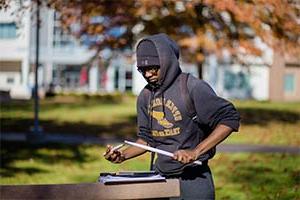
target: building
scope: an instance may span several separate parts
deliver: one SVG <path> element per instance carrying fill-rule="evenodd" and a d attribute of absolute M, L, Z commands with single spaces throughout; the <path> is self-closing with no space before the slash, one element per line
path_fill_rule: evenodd
<path fill-rule="evenodd" d="M 272 64 L 270 68 L 270 74 L 269 85 L 270 83 L 269 99 L 275 101 L 300 101 L 300 57 L 293 57 L 279 52 L 275 52 L 274 59 Z"/>
<path fill-rule="evenodd" d="M 22 30 L 17 28 L 17 20 L 12 15 L 14 8 L 6 11 L 0 9 L 0 47 L 1 51 L 0 58 L 0 90 L 5 91 L 9 91 L 15 88 L 22 90 L 27 99 L 31 96 L 28 86 L 29 78 L 28 74 L 30 69 L 29 55 L 30 43 L 30 20 L 29 16 L 21 19 L 22 26 Z M 15 7 L 18 5 L 11 5 Z M 25 15 L 29 15 L 26 12 Z"/>
<path fill-rule="evenodd" d="M 47 8 L 43 7 L 40 10 L 40 34 L 38 80 L 41 95 L 50 89 L 56 92 L 96 93 L 111 92 L 119 91 L 123 92 L 132 90 L 133 77 L 132 73 L 134 65 L 134 61 L 132 58 L 132 52 L 129 50 L 122 53 L 118 52 L 112 52 L 106 48 L 100 52 L 102 58 L 108 59 L 103 61 L 95 59 L 91 61 L 95 54 L 95 50 L 92 50 L 82 44 L 72 36 L 63 32 L 59 19 L 59 13 Z M 17 98 L 28 99 L 32 97 L 32 91 L 34 87 L 34 78 L 36 46 L 36 24 L 35 11 L 24 10 L 24 13 L 21 18 L 15 12 L 19 5 L 13 1 L 9 10 L 4 10 L 0 11 L 0 50 L 5 49 L 0 55 L 0 90 L 9 92 L 12 98 Z"/>
<path fill-rule="evenodd" d="M 45 8 L 40 8 L 41 15 L 39 57 L 39 63 L 38 72 L 39 78 L 38 82 L 41 89 L 46 89 L 53 85 L 62 90 L 75 90 L 92 87 L 94 83 L 84 79 L 84 73 L 89 73 L 85 70 L 93 68 L 90 64 L 86 66 L 95 52 L 79 44 L 77 40 L 71 36 L 63 32 L 60 25 L 58 14 L 52 10 Z M 34 15 L 29 10 L 25 10 L 21 17 L 16 14 L 16 9 L 18 9 L 18 4 L 12 1 L 10 10 L 0 10 L 0 47 L 1 51 L 0 58 L 0 90 L 5 91 L 9 91 L 12 97 L 29 99 L 27 98 L 31 98 L 32 90 L 34 86 L 35 53 L 36 49 L 36 20 Z"/>
<path fill-rule="evenodd" d="M 272 101 L 300 101 L 300 57 L 292 57 L 285 54 L 274 51 L 258 39 L 255 40 L 262 50 L 263 55 L 259 57 L 248 55 L 242 56 L 242 60 L 247 65 L 242 65 L 231 61 L 230 57 L 226 56 L 226 51 L 222 59 L 218 58 L 214 55 L 209 56 L 204 66 L 204 79 L 209 82 L 218 94 L 226 98 L 237 99 L 251 99 L 263 101 L 269 100 Z"/>

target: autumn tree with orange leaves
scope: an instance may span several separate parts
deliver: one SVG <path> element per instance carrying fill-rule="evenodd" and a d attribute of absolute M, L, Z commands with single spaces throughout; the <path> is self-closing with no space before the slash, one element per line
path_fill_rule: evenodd
<path fill-rule="evenodd" d="M 181 46 L 183 59 L 190 61 L 198 62 L 199 69 L 201 78 L 201 67 L 207 55 L 213 53 L 218 55 L 225 49 L 231 54 L 233 59 L 238 59 L 238 54 L 246 54 L 261 55 L 261 50 L 254 43 L 254 38 L 259 38 L 271 47 L 294 53 L 299 52 L 300 36 L 300 3 L 296 0 L 192 0 L 83 0 L 45 0 L 47 5 L 61 13 L 61 19 L 65 28 L 80 39 L 84 36 L 99 38 L 90 44 L 91 48 L 95 48 L 99 51 L 106 47 L 113 49 L 121 49 L 125 47 L 132 48 L 138 38 L 144 35 L 164 32 L 174 39 Z M 122 34 L 116 35 L 112 34 L 113 30 L 118 30 Z"/>

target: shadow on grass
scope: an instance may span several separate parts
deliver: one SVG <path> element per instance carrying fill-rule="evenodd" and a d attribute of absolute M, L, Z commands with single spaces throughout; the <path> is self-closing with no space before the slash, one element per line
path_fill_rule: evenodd
<path fill-rule="evenodd" d="M 126 95 L 124 96 L 120 94 L 116 95 L 117 94 L 109 94 L 101 96 L 93 96 L 87 95 L 81 94 L 83 95 L 77 95 L 59 96 L 43 99 L 39 101 L 39 104 L 42 110 L 45 111 L 52 110 L 61 107 L 73 109 L 71 108 L 83 108 L 87 106 L 93 106 L 101 104 L 111 105 L 116 104 L 120 104 L 126 97 Z M 29 100 L 19 100 L 11 99 L 8 101 L 0 102 L 1 104 L 1 109 L 4 111 L 14 110 L 25 111 L 33 111 L 34 105 L 34 101 L 33 99 Z"/>
<path fill-rule="evenodd" d="M 278 122 L 294 124 L 300 121 L 300 112 L 284 111 L 270 109 L 250 108 L 242 108 L 237 110 L 241 113 L 242 124 L 255 125 L 266 125 L 271 122 Z"/>
<path fill-rule="evenodd" d="M 13 177 L 17 174 L 24 173 L 30 175 L 32 175 L 38 173 L 44 173 L 48 171 L 46 170 L 40 169 L 37 167 L 25 167 L 19 168 L 10 166 L 6 166 L 2 167 L 1 165 L 1 169 L 2 168 L 0 173 L 1 177 Z"/>
<path fill-rule="evenodd" d="M 83 122 L 68 122 L 60 123 L 54 119 L 48 120 L 40 120 L 40 123 L 44 130 L 44 132 L 51 133 L 67 133 L 89 135 L 95 135 L 99 136 L 104 135 L 115 135 L 116 137 L 123 136 L 135 136 L 136 132 L 136 115 L 123 118 L 122 122 L 118 122 L 108 125 L 94 124 Z M 41 110 L 45 112 L 56 109 L 60 107 L 68 108 L 70 110 L 80 108 L 94 108 L 94 106 L 99 106 L 99 104 L 106 105 L 117 104 L 122 103 L 122 99 L 126 97 L 115 95 L 100 96 L 96 98 L 83 95 L 79 96 L 74 96 L 60 96 L 53 98 L 45 99 L 40 102 L 41 106 Z M 268 123 L 275 122 L 294 124 L 300 122 L 300 113 L 295 111 L 287 110 L 281 110 L 269 108 L 264 108 L 253 107 L 249 108 L 237 108 L 241 115 L 242 124 L 253 125 L 267 125 Z M 33 125 L 33 118 L 29 118 L 7 117 L 0 116 L 1 131 L 6 132 L 28 132 Z M 14 100 L 1 104 L 1 112 L 31 112 L 33 109 L 33 101 L 16 101 Z M 72 115 L 71 111 L 70 113 L 63 113 L 68 115 Z M 135 101 L 135 99 L 131 97 L 131 101 Z"/>
<path fill-rule="evenodd" d="M 74 145 L 52 144 L 35 144 L 19 142 L 7 142 L 1 141 L 1 172 L 0 170 L 1 177 L 13 177 L 17 175 L 15 174 L 23 173 L 31 175 L 38 173 L 44 173 L 48 171 L 43 169 L 42 169 L 37 165 L 34 162 L 38 161 L 44 164 L 50 165 L 54 164 L 61 163 L 65 164 L 72 163 L 82 164 L 91 160 L 89 156 L 80 145 Z M 17 167 L 13 166 L 16 161 L 27 161 L 28 165 L 32 162 L 32 166 L 23 166 Z"/>
<path fill-rule="evenodd" d="M 59 133 L 74 134 L 78 134 L 88 136 L 88 135 L 99 136 L 99 137 L 108 135 L 116 137 L 128 137 L 136 135 L 136 116 L 130 116 L 123 122 L 119 122 L 108 125 L 104 125 L 88 124 L 84 122 L 76 122 L 68 123 L 70 122 L 59 123 L 54 120 L 39 120 L 40 124 L 43 128 L 43 131 L 47 133 Z M 30 132 L 29 127 L 33 127 L 33 119 L 5 118 L 1 118 L 1 131 L 6 132 Z"/>
<path fill-rule="evenodd" d="M 12 177 L 22 173 L 31 175 L 41 173 L 48 173 L 44 169 L 35 163 L 30 161 L 39 161 L 39 163 L 50 165 L 61 162 L 63 164 L 83 164 L 93 159 L 86 154 L 82 145 L 50 144 L 36 145 L 24 143 L 8 142 L 1 141 L 1 168 L 0 173 L 1 177 Z M 106 136 L 118 138 L 130 137 L 136 135 L 136 116 L 129 116 L 123 121 L 107 125 L 91 124 L 83 122 L 66 122 L 62 123 L 55 120 L 40 120 L 40 124 L 43 128 L 43 131 L 48 134 L 54 133 L 77 134 L 85 136 L 91 135 L 100 137 L 106 137 Z M 1 132 L 16 132 L 29 133 L 30 129 L 33 125 L 33 118 L 9 117 L 0 116 Z M 64 98 L 56 102 L 51 100 L 41 102 L 44 111 L 50 110 L 61 106 L 61 107 L 73 109 L 99 105 L 99 101 L 94 100 L 84 101 L 76 101 L 76 98 Z M 12 101 L 5 104 L 1 104 L 1 112 L 28 112 L 32 111 L 32 101 Z M 26 161 L 26 167 L 18 164 L 16 168 L 15 162 Z M 114 104 L 116 103 L 109 98 L 105 104 Z M 65 113 L 71 115 L 73 113 Z"/>
<path fill-rule="evenodd" d="M 104 135 L 108 135 L 118 137 L 131 137 L 136 135 L 136 116 L 129 116 L 122 122 L 118 122 L 107 125 L 94 124 L 90 124 L 83 122 L 69 122 L 59 123 L 54 120 L 40 120 L 40 123 L 43 128 L 44 132 L 51 133 L 68 133 L 86 135 L 92 135 L 100 137 Z M 296 112 L 288 111 L 282 111 L 267 109 L 250 108 L 248 109 L 243 108 L 238 110 L 241 114 L 242 124 L 253 125 L 267 125 L 268 123 L 275 122 L 294 124 L 298 123 L 300 120 L 300 113 Z M 1 131 L 6 132 L 28 132 L 29 128 L 33 126 L 33 119 L 29 118 L 5 118 L 1 117 Z"/>
<path fill-rule="evenodd" d="M 75 146 L 51 144 L 43 145 L 44 146 L 20 143 L 13 143 L 1 142 L 1 177 L 8 177 L 12 176 L 16 173 L 21 173 L 32 174 L 45 172 L 38 167 L 23 167 L 17 168 L 13 165 L 15 161 L 20 161 L 24 160 L 37 159 L 42 162 L 50 165 L 54 163 L 61 162 L 82 163 L 86 162 L 90 159 L 80 146 Z M 59 123 L 55 120 L 41 120 L 40 123 L 43 126 L 44 132 L 51 133 L 64 133 L 99 136 L 99 137 L 108 135 L 116 138 L 123 137 L 131 137 L 136 135 L 136 116 L 130 116 L 122 121 L 124 122 L 113 123 L 109 125 L 89 124 L 82 122 L 71 122 Z M 287 111 L 286 110 L 282 111 L 274 109 L 246 108 L 238 109 L 241 114 L 243 124 L 254 125 L 266 125 L 271 122 L 280 122 L 284 123 L 295 124 L 300 121 L 300 116 L 299 112 Z M 33 118 L 6 118 L 0 116 L 1 122 L 1 132 L 29 132 L 29 128 L 33 125 Z M 264 184 L 269 181 L 273 181 L 266 177 L 259 178 L 261 180 L 255 180 L 259 175 L 267 172 L 273 169 L 256 167 L 254 168 L 244 166 L 243 172 L 247 178 L 242 180 L 242 177 L 237 177 L 238 180 L 234 180 L 232 181 L 245 182 L 252 178 L 255 185 L 256 184 Z M 43 106 L 44 109 L 49 110 L 58 106 L 67 106 L 71 108 L 83 108 L 90 105 L 92 106 L 99 104 L 96 102 L 92 102 L 66 103 L 46 102 Z M 23 103 L 5 105 L 4 110 L 32 111 L 31 102 L 23 104 Z M 43 152 L 43 148 L 47 151 L 64 152 L 51 154 Z M 65 113 L 70 115 L 73 113 Z"/>

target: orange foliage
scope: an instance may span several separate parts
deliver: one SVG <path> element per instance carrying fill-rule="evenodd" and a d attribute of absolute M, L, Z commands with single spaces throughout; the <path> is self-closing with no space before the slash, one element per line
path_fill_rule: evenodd
<path fill-rule="evenodd" d="M 234 55 L 242 50 L 255 55 L 261 55 L 260 49 L 255 45 L 254 40 L 256 37 L 260 38 L 271 47 L 300 52 L 300 31 L 299 20 L 300 6 L 298 1 L 278 0 L 257 0 L 253 1 L 235 0 L 196 0 L 190 1 L 168 0 L 129 0 L 125 1 L 113 0 L 44 0 L 53 8 L 60 12 L 63 24 L 68 28 L 74 23 L 81 23 L 81 29 L 75 34 L 79 36 L 84 34 L 95 35 L 103 34 L 105 39 L 99 43 L 93 45 L 93 47 L 102 48 L 106 46 L 113 48 L 122 48 L 128 46 L 132 47 L 136 40 L 143 35 L 163 32 L 168 34 L 176 40 L 183 49 L 190 53 L 182 53 L 191 59 L 202 61 L 205 59 L 203 53 L 217 53 L 221 50 L 226 49 Z M 122 26 L 126 27 L 126 31 L 120 36 L 107 35 L 110 29 L 118 26 Z M 95 23 L 91 23 L 91 17 L 102 16 L 108 19 Z"/>

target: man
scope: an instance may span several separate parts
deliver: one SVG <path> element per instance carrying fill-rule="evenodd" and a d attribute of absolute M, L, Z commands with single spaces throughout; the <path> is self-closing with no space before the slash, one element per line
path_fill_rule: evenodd
<path fill-rule="evenodd" d="M 136 142 L 142 144 L 151 146 L 174 153 L 174 157 L 172 158 L 158 154 L 155 164 L 155 170 L 167 178 L 178 178 L 180 181 L 181 195 L 180 199 L 215 199 L 213 179 L 208 164 L 208 160 L 214 156 L 216 146 L 234 131 L 237 131 L 239 127 L 239 115 L 233 105 L 229 102 L 217 96 L 206 82 L 190 76 L 187 80 L 187 87 L 191 98 L 195 108 L 196 116 L 196 120 L 193 120 L 189 115 L 185 100 L 181 95 L 180 88 L 182 84 L 180 77 L 185 75 L 181 71 L 178 60 L 179 56 L 179 49 L 176 43 L 164 34 L 158 34 L 144 38 L 138 43 L 136 52 L 137 58 L 137 67 L 149 84 L 141 91 L 137 101 L 138 123 L 138 138 Z M 112 146 L 108 145 L 105 158 L 114 163 L 119 163 L 145 153 L 143 149 L 131 146 L 122 151 L 117 150 L 113 151 Z M 197 160 L 203 161 L 201 166 L 192 163 Z"/>

